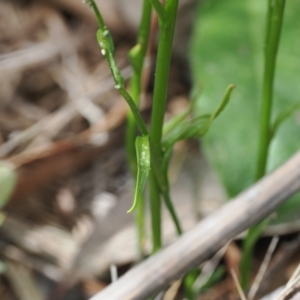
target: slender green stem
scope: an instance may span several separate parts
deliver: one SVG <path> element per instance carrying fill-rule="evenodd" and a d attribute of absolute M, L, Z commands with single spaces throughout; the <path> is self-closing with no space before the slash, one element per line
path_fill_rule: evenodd
<path fill-rule="evenodd" d="M 142 117 L 136 104 L 130 95 L 125 88 L 125 81 L 116 63 L 114 56 L 114 45 L 113 40 L 104 22 L 101 14 L 97 6 L 93 0 L 89 0 L 88 3 L 90 4 L 94 11 L 98 21 L 99 27 L 97 34 L 97 39 L 102 50 L 101 51 L 108 63 L 113 77 L 116 84 L 115 88 L 116 87 L 127 102 L 130 108 L 135 119 L 137 125 L 143 135 L 148 135 L 147 127 Z"/>
<path fill-rule="evenodd" d="M 181 233 L 180 225 L 171 201 L 169 195 L 169 191 L 165 189 L 168 185 L 167 179 L 162 176 L 161 169 L 162 155 L 161 142 L 164 114 L 166 103 L 169 70 L 171 57 L 172 47 L 178 4 L 178 0 L 167 0 L 164 7 L 159 0 L 145 0 L 140 31 L 137 45 L 130 52 L 130 58 L 133 69 L 133 74 L 130 86 L 130 94 L 125 88 L 125 81 L 117 66 L 114 56 L 114 45 L 110 34 L 106 27 L 100 12 L 93 0 L 88 1 L 94 10 L 100 27 L 97 33 L 97 39 L 102 49 L 102 53 L 107 60 L 116 84 L 116 88 L 125 99 L 130 107 L 131 111 L 129 118 L 129 125 L 127 133 L 127 149 L 130 156 L 130 167 L 133 172 L 136 172 L 135 158 L 135 150 L 132 146 L 134 142 L 129 143 L 135 139 L 135 123 L 143 135 L 148 135 L 148 130 L 141 116 L 138 108 L 138 104 L 141 91 L 141 77 L 143 64 L 149 37 L 151 13 L 150 1 L 158 15 L 160 23 L 160 35 L 158 45 L 158 49 L 156 71 L 153 106 L 152 110 L 150 139 L 151 143 L 152 169 L 150 173 L 150 184 L 151 210 L 153 241 L 153 253 L 161 248 L 161 196 L 163 196 L 176 226 L 178 233 Z M 139 212 L 140 214 L 137 218 L 140 227 L 144 217 L 143 206 L 141 206 Z"/>
<path fill-rule="evenodd" d="M 146 125 L 135 103 L 127 91 L 124 87 L 123 87 L 118 88 L 118 89 L 120 93 L 124 98 L 127 102 L 135 119 L 137 125 L 141 132 L 141 134 L 145 136 L 148 135 L 148 130 Z"/>
<path fill-rule="evenodd" d="M 118 67 L 114 58 L 114 46 L 113 41 L 109 32 L 107 29 L 101 14 L 94 0 L 89 0 L 88 2 L 94 10 L 100 28 L 97 33 L 97 39 L 102 49 L 101 51 L 108 63 L 116 85 L 116 87 L 127 102 L 130 108 L 128 127 L 127 132 L 127 149 L 129 157 L 130 168 L 135 178 L 136 176 L 136 160 L 135 149 L 136 125 L 140 130 L 143 136 L 148 135 L 148 129 L 140 114 L 138 106 L 141 89 L 141 77 L 144 59 L 147 49 L 150 29 L 151 15 L 151 6 L 148 0 L 144 0 L 144 5 L 140 30 L 136 47 L 132 48 L 131 57 L 133 69 L 133 74 L 130 87 L 131 87 L 130 95 L 125 88 L 125 81 Z M 139 247 L 141 252 L 142 252 L 144 236 L 144 206 L 143 201 L 137 201 L 139 202 L 136 219 L 138 226 Z"/>
<path fill-rule="evenodd" d="M 180 223 L 180 222 L 177 215 L 170 197 L 170 193 L 169 192 L 167 193 L 163 193 L 164 200 L 169 212 L 170 212 L 171 216 L 176 228 L 177 234 L 180 235 L 183 233 Z"/>
<path fill-rule="evenodd" d="M 129 84 L 130 88 L 130 92 L 129 92 L 137 106 L 139 106 L 140 98 L 142 87 L 142 74 L 145 56 L 147 51 L 150 31 L 151 21 L 151 13 L 152 9 L 149 0 L 144 0 L 143 9 L 139 31 L 137 40 L 137 44 L 133 47 L 129 53 L 130 60 L 133 68 L 132 72 L 132 76 Z M 130 166 L 133 176 L 136 172 L 136 158 L 135 149 L 136 127 L 136 123 L 133 115 L 131 111 L 129 111 L 126 132 L 126 142 L 127 152 L 129 159 Z"/>
<path fill-rule="evenodd" d="M 276 64 L 276 59 L 279 43 L 285 4 L 285 0 L 268 0 L 268 4 L 266 30 L 266 35 L 264 53 L 264 65 L 263 88 L 261 106 L 259 141 L 259 149 L 257 162 L 256 179 L 257 181 L 265 175 L 268 159 L 269 147 L 272 136 L 271 116 L 272 110 L 273 88 Z M 248 231 L 243 244 L 243 254 L 240 266 L 241 272 L 241 284 L 244 291 L 248 288 L 250 279 L 253 251 L 256 242 L 265 228 L 269 220 L 264 220 L 263 222 L 251 227 Z"/>
<path fill-rule="evenodd" d="M 133 47 L 129 53 L 130 60 L 132 65 L 132 76 L 129 85 L 129 92 L 137 106 L 139 107 L 140 98 L 142 89 L 142 74 L 145 56 L 147 51 L 150 32 L 152 7 L 149 0 L 144 0 L 142 13 L 140 25 L 137 40 L 137 44 Z M 128 112 L 126 131 L 126 146 L 128 161 L 133 178 L 137 178 L 136 151 L 135 147 L 136 131 L 136 123 L 133 115 L 131 111 Z M 145 237 L 144 238 L 145 216 L 145 206 L 143 196 L 139 199 L 136 211 L 136 220 L 138 235 L 138 247 L 141 254 L 143 254 L 144 243 Z"/>
<path fill-rule="evenodd" d="M 160 22 L 163 22 L 165 19 L 166 14 L 165 9 L 161 2 L 158 0 L 149 0 L 151 3 L 153 7 L 159 18 Z"/>
<path fill-rule="evenodd" d="M 159 154 L 158 160 L 162 161 L 161 143 L 163 126 L 166 103 L 168 83 L 171 56 L 173 39 L 176 19 L 178 6 L 178 0 L 167 0 L 164 7 L 165 17 L 160 23 L 160 31 L 156 64 L 154 90 L 153 103 L 152 107 L 151 126 L 150 134 L 153 150 L 151 150 Z M 151 204 L 152 226 L 153 252 L 157 251 L 161 246 L 161 201 L 159 188 L 157 180 L 153 170 L 150 173 L 150 188 Z"/>
<path fill-rule="evenodd" d="M 178 234 L 180 235 L 182 231 L 179 220 L 170 198 L 170 191 L 168 179 L 167 174 L 169 157 L 166 152 L 163 160 L 158 154 L 159 152 L 155 151 L 155 149 L 152 145 L 151 150 L 151 164 L 152 168 L 150 174 L 150 200 L 152 232 L 153 252 L 155 252 L 161 248 L 161 196 L 163 196 L 167 209 L 168 209 L 176 228 Z"/>
<path fill-rule="evenodd" d="M 143 196 L 142 196 L 137 205 L 136 213 L 135 216 L 135 220 L 136 224 L 138 241 L 137 240 L 138 246 L 137 244 L 138 248 L 141 258 L 142 257 L 144 256 L 145 236 L 145 200 Z"/>
<path fill-rule="evenodd" d="M 264 53 L 264 65 L 263 88 L 261 108 L 259 139 L 259 148 L 257 164 L 256 180 L 258 180 L 265 175 L 270 141 L 270 123 L 272 107 L 273 91 L 273 87 L 276 63 L 276 59 L 280 37 L 284 12 L 285 0 L 268 0 L 267 28 Z"/>
<path fill-rule="evenodd" d="M 249 228 L 247 234 L 247 235 L 243 243 L 243 247 L 242 258 L 240 264 L 240 279 L 241 287 L 242 287 L 244 291 L 248 289 L 251 277 L 252 266 L 253 256 L 253 251 L 256 243 L 264 231 L 269 222 L 269 218 L 265 219 L 260 223 L 256 225 Z"/>
<path fill-rule="evenodd" d="M 152 238 L 152 253 L 154 253 L 158 251 L 162 246 L 162 237 L 161 232 L 162 234 L 161 221 L 161 203 L 160 192 L 155 174 L 152 170 L 150 173 L 149 179 L 150 199 L 151 220 Z"/>
<path fill-rule="evenodd" d="M 172 149 L 168 150 L 170 151 L 165 151 L 163 160 L 162 171 L 164 178 L 165 185 L 163 186 L 161 192 L 163 196 L 165 204 L 168 210 L 175 225 L 176 229 L 178 235 L 181 235 L 183 233 L 180 222 L 170 197 L 170 186 L 168 178 L 168 173 L 170 161 L 172 153 Z"/>
<path fill-rule="evenodd" d="M 103 30 L 103 32 L 106 28 L 104 21 L 100 12 L 95 2 L 93 1 L 95 0 L 87 0 L 86 3 L 88 3 L 92 8 L 93 9 L 97 19 L 99 26 L 99 28 Z"/>
<path fill-rule="evenodd" d="M 166 106 L 167 90 L 168 85 L 169 71 L 172 49 L 172 45 L 178 4 L 178 0 L 168 0 L 165 5 L 166 16 L 166 20 L 161 25 L 158 47 L 157 60 L 155 73 L 155 77 L 154 90 L 152 111 L 151 124 L 151 130 L 150 135 L 152 139 L 154 145 L 157 149 L 161 149 L 161 141 L 165 110 Z"/>

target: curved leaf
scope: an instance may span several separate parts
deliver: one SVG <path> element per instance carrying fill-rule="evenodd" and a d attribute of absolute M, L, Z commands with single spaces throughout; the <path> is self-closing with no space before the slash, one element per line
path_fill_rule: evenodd
<path fill-rule="evenodd" d="M 193 138 L 199 138 L 203 136 L 203 135 L 207 130 L 211 117 L 210 115 L 204 115 L 202 116 L 194 117 L 194 118 L 190 120 L 186 120 L 180 123 L 175 127 L 164 137 L 163 142 L 163 147 L 167 149 L 171 148 L 177 142 L 184 139 Z"/>
<path fill-rule="evenodd" d="M 127 211 L 129 213 L 133 211 L 136 207 L 138 202 L 141 197 L 147 182 L 150 170 L 150 164 L 151 160 L 150 157 L 150 153 L 149 136 L 138 136 L 136 139 L 136 144 L 135 142 L 136 147 L 137 161 L 137 177 L 135 191 L 133 204 L 131 208 Z"/>
<path fill-rule="evenodd" d="M 193 118 L 189 120 L 183 121 L 187 115 L 188 111 L 184 112 L 181 114 L 175 117 L 170 121 L 170 125 L 168 126 L 166 132 L 168 133 L 164 138 L 163 145 L 167 150 L 174 145 L 177 141 L 186 139 L 195 138 L 201 138 L 206 134 L 210 127 L 212 123 L 219 115 L 225 108 L 230 100 L 230 98 L 232 91 L 236 86 L 232 84 L 227 87 L 227 88 L 222 99 L 214 113 L 210 115 L 201 115 Z"/>

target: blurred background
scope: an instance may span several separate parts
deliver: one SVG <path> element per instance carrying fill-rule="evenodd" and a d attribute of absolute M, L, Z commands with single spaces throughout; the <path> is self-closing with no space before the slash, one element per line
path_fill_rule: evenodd
<path fill-rule="evenodd" d="M 80 0 L 0 0 L 0 191 L 1 216 L 0 214 L 0 300 L 86 300 L 104 288 L 112 281 L 116 270 L 120 276 L 140 261 L 133 215 L 125 213 L 131 206 L 133 185 L 127 164 L 124 142 L 127 106 L 115 89 L 107 63 L 103 58 L 96 40 L 97 23 L 91 8 Z M 248 59 L 253 55 L 260 58 L 261 44 L 254 51 L 247 43 L 250 39 L 239 30 L 252 28 L 243 25 L 246 19 L 240 12 L 259 18 L 259 24 L 264 22 L 264 15 L 253 6 L 235 5 L 234 0 L 228 0 L 225 9 L 219 0 L 180 0 L 170 76 L 166 120 L 188 108 L 193 80 L 204 85 L 198 110 L 202 114 L 203 107 L 214 110 L 227 84 L 233 83 L 248 86 L 244 95 L 243 87 L 235 92 L 240 99 L 254 99 L 260 92 L 248 83 L 259 82 L 253 75 L 259 73 L 259 67 L 249 76 L 249 67 L 258 66 Z M 170 169 L 173 199 L 184 229 L 189 230 L 204 216 L 222 205 L 226 199 L 249 185 L 251 174 L 248 170 L 242 172 L 247 178 L 238 186 L 233 182 L 234 193 L 224 189 L 202 154 L 198 141 L 182 141 L 175 146 Z M 286 282 L 299 262 L 300 239 L 298 235 L 300 222 L 269 228 L 268 236 L 261 239 L 256 249 L 252 274 L 257 272 L 273 234 L 283 234 L 271 267 L 258 295 L 265 294 Z M 96 0 L 116 44 L 116 61 L 127 81 L 131 72 L 127 56 L 129 49 L 134 45 L 140 16 L 141 0 Z M 207 286 L 202 281 L 200 299 L 238 299 L 236 287 L 229 272 L 232 268 L 238 273 L 241 253 L 241 240 L 230 244 L 215 261 L 217 274 Z M 245 126 L 238 123 L 231 126 L 236 115 L 245 120 L 240 107 L 233 105 L 233 116 L 229 113 L 220 119 L 221 131 L 213 127 L 211 135 L 202 142 L 202 147 L 212 163 L 224 158 L 226 139 L 221 146 L 216 142 L 222 141 L 225 129 L 231 130 Z M 143 117 L 148 123 L 150 116 L 158 25 L 153 17 L 151 47 L 148 51 L 141 107 Z M 167 245 L 177 237 L 169 215 L 164 211 L 163 220 L 164 239 Z M 237 169 L 240 165 L 227 160 L 229 166 L 221 176 L 229 180 L 242 177 Z M 165 295 L 164 300 L 184 299 L 180 283 L 171 287 L 171 293 Z M 246 43 L 238 41 L 242 47 L 231 46 L 236 36 L 246 38 Z M 236 143 L 227 149 L 236 161 Z M 7 202 L 4 196 L 11 187 L 13 191 Z M 245 141 L 241 150 L 242 159 L 248 145 Z M 246 60 L 246 70 L 235 71 Z M 150 254 L 151 245 L 149 237 L 145 245 Z M 240 131 L 237 139 L 244 137 L 248 135 Z M 288 66 L 296 68 L 293 58 Z M 226 174 L 234 166 L 233 176 Z M 249 135 L 256 137 L 256 130 Z M 295 140 L 294 135 L 290 135 L 290 140 Z M 295 123 L 300 122 L 297 114 Z M 284 159 L 291 155 L 284 153 Z M 283 91 L 288 89 L 279 85 Z M 193 32 L 193 41 L 189 43 Z M 277 166 L 283 162 L 276 161 Z"/>

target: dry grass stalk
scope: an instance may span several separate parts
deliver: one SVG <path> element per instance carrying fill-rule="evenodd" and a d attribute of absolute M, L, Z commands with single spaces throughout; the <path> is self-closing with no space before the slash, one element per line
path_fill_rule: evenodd
<path fill-rule="evenodd" d="M 300 189 L 300 151 L 286 163 L 275 171 L 238 196 L 232 201 L 200 222 L 194 229 L 180 237 L 177 241 L 167 248 L 148 259 L 128 272 L 116 282 L 94 297 L 90 300 L 119 299 L 143 299 L 148 297 L 163 289 L 173 281 L 181 276 L 192 267 L 201 263 L 207 259 L 231 239 L 252 225 L 258 222 L 267 216 L 277 207 L 292 195 Z"/>

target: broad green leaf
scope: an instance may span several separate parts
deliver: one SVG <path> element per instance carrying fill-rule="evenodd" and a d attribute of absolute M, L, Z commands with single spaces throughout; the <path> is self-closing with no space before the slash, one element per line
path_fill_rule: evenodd
<path fill-rule="evenodd" d="M 137 205 L 138 201 L 141 197 L 147 182 L 150 170 L 150 153 L 149 136 L 138 136 L 136 139 L 136 143 L 137 165 L 137 177 L 134 197 L 134 201 L 132 206 L 127 212 L 129 213 L 133 211 Z"/>
<path fill-rule="evenodd" d="M 16 182 L 16 177 L 17 179 L 16 173 L 14 169 L 11 165 L 4 163 L 0 163 L 0 209 L 4 206 L 11 195 L 15 186 Z"/>
<path fill-rule="evenodd" d="M 257 0 L 245 0 L 241 1 L 231 0 L 211 0 L 202 2 L 197 11 L 197 16 L 191 44 L 191 53 L 190 57 L 194 82 L 201 82 L 203 87 L 201 97 L 195 105 L 195 114 L 202 114 L 209 113 L 215 108 L 224 88 L 230 83 L 234 83 L 237 87 L 228 106 L 213 123 L 202 141 L 203 150 L 218 175 L 226 190 L 229 198 L 233 197 L 253 183 L 255 178 L 255 169 L 258 149 L 259 114 L 263 66 L 263 51 L 265 32 L 267 1 Z M 298 16 L 300 9 L 300 1 L 287 1 L 285 10 L 285 14 L 278 55 L 274 89 L 274 108 L 272 119 L 279 114 L 299 101 L 300 87 L 300 61 L 299 57 L 300 41 L 300 20 Z M 281 165 L 300 148 L 300 126 L 299 115 L 294 114 L 281 124 L 270 146 L 270 154 L 267 168 L 269 172 Z M 299 193 L 281 207 L 276 222 L 287 221 L 300 217 L 300 197 Z"/>

